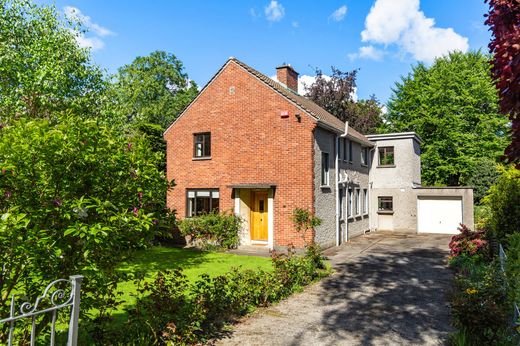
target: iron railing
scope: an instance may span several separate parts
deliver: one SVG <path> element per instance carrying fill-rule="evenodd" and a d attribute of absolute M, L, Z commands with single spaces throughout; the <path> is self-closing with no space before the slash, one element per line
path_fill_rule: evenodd
<path fill-rule="evenodd" d="M 16 309 L 16 295 L 11 296 L 10 313 L 8 318 L 0 320 L 0 324 L 5 323 L 9 323 L 8 342 L 8 346 L 12 346 L 14 340 L 15 323 L 19 320 L 27 318 L 31 318 L 30 346 L 35 345 L 37 336 L 36 333 L 36 317 L 43 314 L 51 313 L 51 322 L 50 345 L 55 346 L 56 323 L 58 310 L 71 306 L 70 318 L 67 342 L 67 346 L 76 346 L 78 335 L 78 324 L 80 305 L 80 292 L 83 276 L 76 275 L 68 277 L 70 279 L 59 279 L 52 282 L 46 287 L 42 295 L 38 297 L 34 303 L 26 301 L 20 304 L 18 311 Z M 68 286 L 70 284 L 70 292 L 67 297 Z M 59 284 L 65 285 L 65 287 L 57 288 Z M 41 305 L 46 306 L 41 309 Z"/>
<path fill-rule="evenodd" d="M 507 256 L 503 248 L 502 244 L 499 244 L 499 255 L 501 271 L 506 275 L 506 268 Z M 515 328 L 520 326 L 519 319 L 520 321 L 520 311 L 518 305 L 514 302 L 513 309 L 514 309 L 513 316 L 513 327 L 516 327 Z"/>

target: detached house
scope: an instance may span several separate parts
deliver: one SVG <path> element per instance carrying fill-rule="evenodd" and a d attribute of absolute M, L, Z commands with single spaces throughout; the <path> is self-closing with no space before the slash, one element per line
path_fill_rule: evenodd
<path fill-rule="evenodd" d="M 472 190 L 467 188 L 422 188 L 420 184 L 420 139 L 413 133 L 364 136 L 298 93 L 298 74 L 289 64 L 277 68 L 277 82 L 234 58 L 230 58 L 221 68 L 164 134 L 167 145 L 167 178 L 175 180 L 176 186 L 167 196 L 167 206 L 176 209 L 179 217 L 189 217 L 214 210 L 234 212 L 244 220 L 241 238 L 241 244 L 263 244 L 271 248 L 305 245 L 290 219 L 295 208 L 308 208 L 323 220 L 322 224 L 306 237 L 325 248 L 337 245 L 353 237 L 375 230 L 394 230 L 414 232 L 454 232 L 460 221 L 472 226 L 473 220 Z"/>

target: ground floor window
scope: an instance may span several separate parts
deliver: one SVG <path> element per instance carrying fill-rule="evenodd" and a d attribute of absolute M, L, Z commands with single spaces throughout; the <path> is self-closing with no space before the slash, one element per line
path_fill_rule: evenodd
<path fill-rule="evenodd" d="M 382 196 L 378 197 L 378 211 L 388 212 L 389 211 L 393 211 L 393 197 L 389 196 Z"/>
<path fill-rule="evenodd" d="M 347 217 L 351 217 L 352 216 L 353 206 L 353 193 L 351 188 L 348 189 L 347 202 Z"/>
<path fill-rule="evenodd" d="M 363 214 L 367 214 L 368 212 L 368 207 L 369 203 L 368 196 L 368 191 L 367 189 L 363 189 L 364 200 L 363 205 Z"/>
<path fill-rule="evenodd" d="M 355 211 L 356 215 L 360 215 L 361 212 L 360 211 L 361 198 L 360 195 L 360 189 L 356 189 L 356 198 Z"/>
<path fill-rule="evenodd" d="M 344 208 L 344 190 L 345 189 L 341 188 L 339 190 L 339 209 L 340 219 L 343 220 L 344 218 L 344 213 L 345 215 Z"/>
<path fill-rule="evenodd" d="M 199 215 L 209 213 L 213 211 L 219 211 L 219 189 L 195 189 L 193 190 L 187 190 L 187 217 L 190 217 Z"/>

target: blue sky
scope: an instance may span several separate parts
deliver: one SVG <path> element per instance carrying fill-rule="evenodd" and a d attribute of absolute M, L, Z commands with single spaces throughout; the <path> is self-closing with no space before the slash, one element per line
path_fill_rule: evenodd
<path fill-rule="evenodd" d="M 234 56 L 269 76 L 275 75 L 275 67 L 283 63 L 289 63 L 302 75 L 313 76 L 315 67 L 321 68 L 325 74 L 330 73 L 330 65 L 343 70 L 359 69 L 357 94 L 362 99 L 374 94 L 385 103 L 390 96 L 392 86 L 419 61 L 429 63 L 436 57 L 451 49 L 481 49 L 486 52 L 490 35 L 483 23 L 487 7 L 482 0 L 380 0 L 312 1 L 263 0 L 258 1 L 138 1 L 60 0 L 53 2 L 60 12 L 75 13 L 83 18 L 90 30 L 80 43 L 92 46 L 94 61 L 110 72 L 115 72 L 117 68 L 132 61 L 136 56 L 148 54 L 154 50 L 163 50 L 174 53 L 184 64 L 189 77 L 202 87 L 226 60 L 230 56 Z"/>

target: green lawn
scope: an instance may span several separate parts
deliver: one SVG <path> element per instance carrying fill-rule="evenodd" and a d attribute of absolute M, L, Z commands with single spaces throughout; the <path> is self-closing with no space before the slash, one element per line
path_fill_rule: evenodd
<path fill-rule="evenodd" d="M 150 282 L 158 271 L 170 270 L 177 268 L 181 268 L 190 281 L 194 282 L 202 274 L 208 274 L 211 276 L 215 276 L 226 273 L 234 267 L 241 267 L 247 269 L 257 269 L 272 270 L 271 259 L 267 258 L 248 256 L 241 256 L 232 254 L 217 252 L 209 252 L 170 247 L 157 246 L 136 252 L 131 260 L 121 263 L 118 269 L 124 272 L 133 272 L 137 271 L 145 273 L 146 280 Z M 134 299 L 130 293 L 136 293 L 136 287 L 133 281 L 122 282 L 118 286 L 118 290 L 123 293 L 122 298 L 126 303 L 125 305 L 130 305 L 134 303 Z"/>

